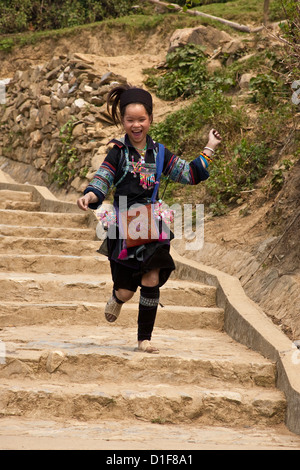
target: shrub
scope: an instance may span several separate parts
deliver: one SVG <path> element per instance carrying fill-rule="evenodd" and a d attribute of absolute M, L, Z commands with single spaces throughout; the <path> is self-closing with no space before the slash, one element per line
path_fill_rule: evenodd
<path fill-rule="evenodd" d="M 60 130 L 60 134 L 61 144 L 57 159 L 52 169 L 50 178 L 51 182 L 56 182 L 60 186 L 65 186 L 72 180 L 75 175 L 77 171 L 76 163 L 78 162 L 77 149 L 73 145 L 73 138 L 72 133 L 74 126 L 75 119 L 74 116 L 62 126 Z"/>
<path fill-rule="evenodd" d="M 256 143 L 250 142 L 246 139 L 242 139 L 240 143 L 234 146 L 231 157 L 228 159 L 221 158 L 215 160 L 210 171 L 210 178 L 207 182 L 207 188 L 210 195 L 213 196 L 217 203 L 221 204 L 223 208 L 226 203 L 236 201 L 240 196 L 241 191 L 252 189 L 255 182 L 265 174 L 269 157 L 269 153 L 270 149 L 266 147 L 265 143 Z M 216 204 L 215 208 L 218 208 L 218 204 Z"/>
<path fill-rule="evenodd" d="M 52 29 L 57 29 L 75 26 L 102 20 L 106 18 L 114 18 L 129 14 L 132 10 L 133 0 L 104 0 L 100 2 L 96 0 L 66 0 L 62 2 L 58 0 L 24 0 L 21 2 L 18 0 L 3 0 L 0 4 L 0 33 L 5 34 L 25 31 L 31 29 L 39 30 Z"/>
<path fill-rule="evenodd" d="M 151 77 L 146 80 L 146 84 L 154 89 L 159 97 L 166 100 L 173 100 L 179 97 L 187 98 L 188 97 L 199 93 L 207 78 L 206 65 L 206 58 L 203 52 L 203 48 L 194 44 L 190 44 L 176 49 L 174 52 L 167 54 L 166 61 L 166 69 L 162 76 L 155 76 L 155 73 L 151 72 Z"/>
<path fill-rule="evenodd" d="M 279 102 L 280 98 L 288 97 L 291 93 L 289 88 L 281 81 L 274 77 L 268 74 L 258 74 L 255 78 L 250 79 L 250 90 L 252 91 L 252 95 L 251 102 L 258 103 L 269 108 L 273 107 L 273 106 Z"/>

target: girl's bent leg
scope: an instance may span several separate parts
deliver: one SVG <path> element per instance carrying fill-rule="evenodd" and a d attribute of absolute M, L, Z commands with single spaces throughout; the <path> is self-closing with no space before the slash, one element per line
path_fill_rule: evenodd
<path fill-rule="evenodd" d="M 108 301 L 105 308 L 105 317 L 107 321 L 111 323 L 117 320 L 118 317 L 120 313 L 123 303 L 131 299 L 134 294 L 135 293 L 126 289 L 118 289 L 116 292 L 114 289 L 111 297 Z"/>
<path fill-rule="evenodd" d="M 127 289 L 117 289 L 119 290 L 114 290 L 114 295 L 116 296 L 117 300 L 121 301 L 123 303 L 128 301 L 133 297 L 134 293 L 134 292 Z"/>

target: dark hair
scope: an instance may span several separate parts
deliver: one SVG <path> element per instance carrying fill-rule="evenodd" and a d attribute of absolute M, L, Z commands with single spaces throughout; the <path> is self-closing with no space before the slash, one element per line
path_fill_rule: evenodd
<path fill-rule="evenodd" d="M 146 91 L 140 88 L 134 87 L 128 84 L 124 84 L 116 87 L 111 90 L 108 95 L 107 100 L 107 109 L 113 120 L 116 125 L 120 124 L 125 114 L 126 106 L 131 103 L 138 103 L 142 104 L 145 108 L 149 116 L 152 116 L 153 107 L 152 104 L 152 98 L 150 94 Z"/>

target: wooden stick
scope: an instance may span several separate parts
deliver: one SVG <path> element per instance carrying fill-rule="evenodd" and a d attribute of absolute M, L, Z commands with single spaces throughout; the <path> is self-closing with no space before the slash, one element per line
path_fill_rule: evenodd
<path fill-rule="evenodd" d="M 263 29 L 263 26 L 257 28 L 251 29 L 248 26 L 239 24 L 228 20 L 211 15 L 201 12 L 197 10 L 186 10 L 186 14 L 187 13 L 194 16 L 200 16 L 208 18 L 222 23 L 234 29 L 241 31 L 250 33 L 253 32 L 257 32 Z M 147 0 L 154 4 L 155 4 L 166 7 L 179 12 L 184 12 L 183 8 L 176 4 L 168 3 L 164 2 L 160 0 Z"/>
<path fill-rule="evenodd" d="M 268 24 L 269 16 L 269 8 L 270 0 L 264 0 L 264 25 L 267 25 Z"/>

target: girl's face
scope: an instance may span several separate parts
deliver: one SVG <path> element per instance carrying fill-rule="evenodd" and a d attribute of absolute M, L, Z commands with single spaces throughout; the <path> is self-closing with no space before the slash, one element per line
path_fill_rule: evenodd
<path fill-rule="evenodd" d="M 128 135 L 131 142 L 136 148 L 143 149 L 146 145 L 146 137 L 148 133 L 150 126 L 152 122 L 152 116 L 149 116 L 145 108 L 142 104 L 130 104 L 126 106 L 125 113 L 122 119 L 123 126 L 125 131 Z"/>

